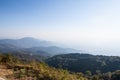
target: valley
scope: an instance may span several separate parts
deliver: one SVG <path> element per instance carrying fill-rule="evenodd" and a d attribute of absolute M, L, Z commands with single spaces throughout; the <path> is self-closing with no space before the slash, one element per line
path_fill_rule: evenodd
<path fill-rule="evenodd" d="M 113 56 L 95 55 L 91 55 L 91 54 L 76 52 L 80 50 L 78 50 L 67 48 L 63 48 L 53 45 L 49 46 L 51 45 L 45 47 L 40 45 L 41 46 L 34 46 L 20 47 L 14 44 L 17 42 L 13 42 L 14 43 L 10 44 L 11 42 L 2 40 L 2 42 L 0 42 L 0 71 L 1 69 L 0 77 L 5 78 L 9 80 L 14 79 L 19 79 L 26 80 L 24 79 L 30 80 L 28 79 L 39 80 L 81 80 L 119 80 L 120 72 L 120 57 L 118 56 Z M 25 41 L 24 42 L 28 42 L 33 40 L 26 39 L 24 38 Z M 62 74 L 58 76 L 57 74 Z M 34 39 L 33 43 L 35 41 Z M 18 42 L 21 43 L 23 43 L 22 42 Z M 47 69 L 47 73 L 46 71 Z"/>

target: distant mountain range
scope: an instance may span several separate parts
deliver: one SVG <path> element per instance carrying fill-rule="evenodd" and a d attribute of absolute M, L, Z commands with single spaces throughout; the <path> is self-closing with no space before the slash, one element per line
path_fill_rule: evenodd
<path fill-rule="evenodd" d="M 41 40 L 30 37 L 23 37 L 25 38 L 17 39 L 2 39 L 0 40 L 0 44 L 9 44 L 13 45 L 17 47 L 24 48 L 38 47 L 43 46 L 41 47 L 45 46 L 44 47 L 53 45 L 52 42 Z"/>
<path fill-rule="evenodd" d="M 43 40 L 36 39 L 31 37 L 24 37 L 26 38 L 16 39 L 1 39 L 0 42 L 0 53 L 17 52 L 25 53 L 35 55 L 33 54 L 37 55 L 48 56 L 59 54 L 68 53 L 72 53 L 70 52 L 74 53 L 79 52 L 81 51 L 69 48 L 63 48 L 58 46 L 52 42 Z"/>

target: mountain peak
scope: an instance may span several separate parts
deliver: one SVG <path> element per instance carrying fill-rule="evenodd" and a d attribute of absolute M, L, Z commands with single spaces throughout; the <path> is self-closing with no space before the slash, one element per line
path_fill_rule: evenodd
<path fill-rule="evenodd" d="M 35 38 L 31 37 L 24 37 L 19 40 L 37 40 Z"/>

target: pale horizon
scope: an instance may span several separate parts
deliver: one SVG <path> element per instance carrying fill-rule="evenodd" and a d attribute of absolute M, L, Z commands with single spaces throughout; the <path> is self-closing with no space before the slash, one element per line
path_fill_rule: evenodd
<path fill-rule="evenodd" d="M 111 55 L 120 55 L 120 21 L 120 1 L 118 0 L 99 0 L 101 1 L 95 0 L 0 0 L 0 38 L 13 38 L 15 39 L 25 37 L 32 37 L 45 40 L 50 41 L 61 43 L 71 47 L 85 51 L 87 51 L 94 54 Z"/>

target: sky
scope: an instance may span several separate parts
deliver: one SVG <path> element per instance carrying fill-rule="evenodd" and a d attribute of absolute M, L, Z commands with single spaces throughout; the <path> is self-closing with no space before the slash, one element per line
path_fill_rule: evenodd
<path fill-rule="evenodd" d="M 120 55 L 120 4 L 120 0 L 0 0 L 0 38 L 13 38 L 32 37 L 53 41 L 65 44 L 70 47 L 73 47 L 77 49 L 82 49 L 80 50 L 91 52 L 89 53 L 108 55 Z"/>

